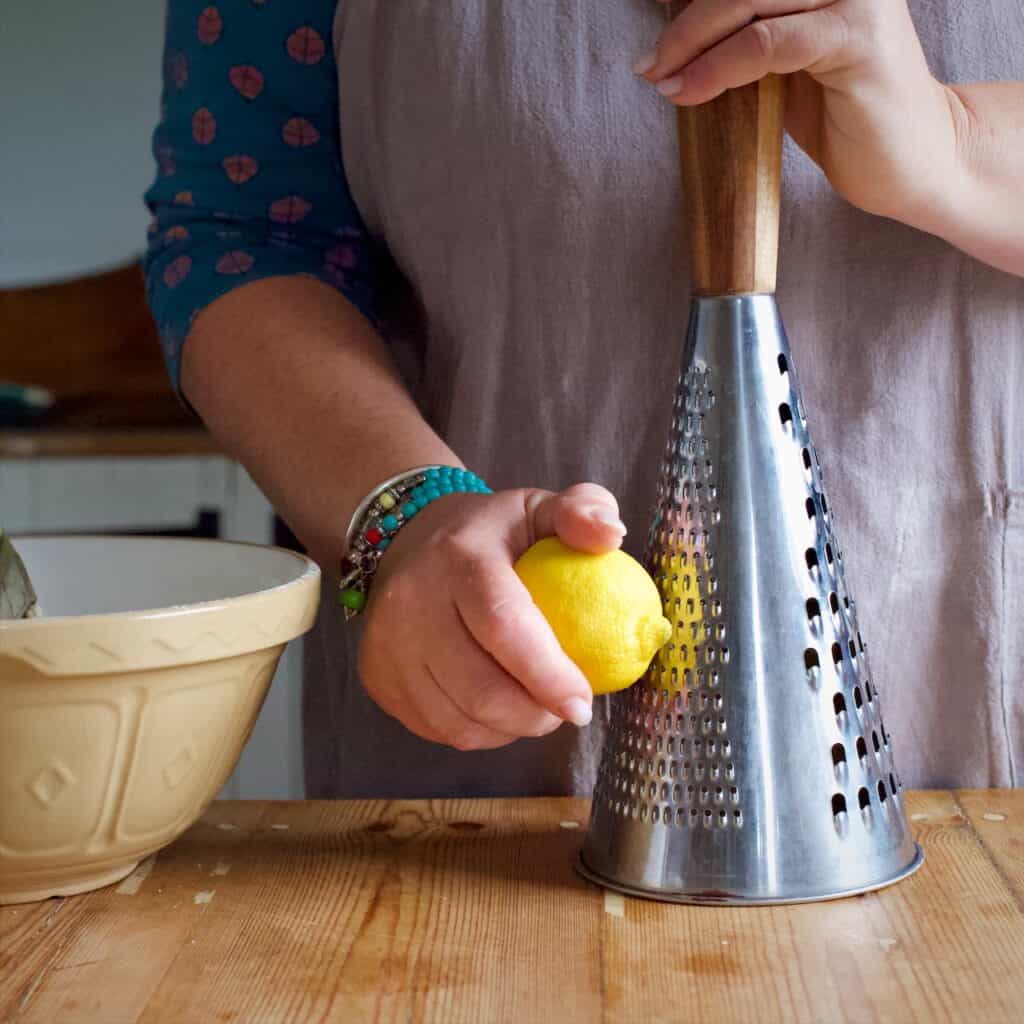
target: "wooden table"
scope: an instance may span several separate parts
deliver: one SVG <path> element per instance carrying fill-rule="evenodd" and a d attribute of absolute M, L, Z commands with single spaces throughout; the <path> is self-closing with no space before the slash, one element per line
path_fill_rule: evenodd
<path fill-rule="evenodd" d="M 579 800 L 216 804 L 192 830 L 114 889 L 36 905 L 0 908 L 0 1021 L 73 1023 L 359 1021 L 518 1022 L 676 1021 L 745 1022 L 1018 1022 L 1024 1019 L 1024 791 L 910 793 L 907 806 L 928 861 L 915 877 L 882 893 L 826 904 L 776 908 L 693 908 L 622 899 L 581 882 L 570 867 L 586 821 L 587 803 Z"/>

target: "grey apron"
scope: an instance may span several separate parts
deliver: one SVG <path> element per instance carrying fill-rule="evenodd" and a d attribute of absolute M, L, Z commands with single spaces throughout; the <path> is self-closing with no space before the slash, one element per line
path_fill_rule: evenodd
<path fill-rule="evenodd" d="M 345 170 L 368 226 L 386 245 L 408 289 L 394 296 L 391 339 L 427 421 L 494 487 L 529 485 L 558 489 L 581 480 L 599 481 L 618 495 L 634 555 L 645 534 L 689 304 L 672 108 L 628 71 L 633 56 L 650 46 L 665 21 L 652 0 L 491 3 L 487 0 L 354 0 L 340 5 L 335 25 Z M 833 193 L 815 166 L 787 143 L 779 292 L 855 595 L 902 774 L 908 786 L 1001 786 L 1015 783 L 1024 767 L 1024 340 L 1024 282 L 975 262 L 937 239 L 857 211 Z M 590 791 L 607 708 L 599 700 L 593 726 L 482 753 L 461 753 L 417 740 L 368 701 L 354 672 L 357 631 L 345 628 L 329 599 L 307 646 L 306 769 L 310 796 L 541 795 Z M 912 8 L 934 71 L 946 81 L 1021 77 L 1024 15 L 1015 0 L 914 0 Z"/>

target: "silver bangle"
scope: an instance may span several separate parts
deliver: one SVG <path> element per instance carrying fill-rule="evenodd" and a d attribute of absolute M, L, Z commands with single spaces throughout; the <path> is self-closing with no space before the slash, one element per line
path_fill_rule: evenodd
<path fill-rule="evenodd" d="M 345 550 L 340 563 L 338 597 L 347 621 L 363 610 L 382 555 L 399 531 L 429 503 L 447 494 L 464 493 L 493 493 L 483 480 L 465 469 L 440 465 L 430 465 L 407 471 L 380 483 L 358 507 L 347 532 Z"/>
<path fill-rule="evenodd" d="M 343 555 L 347 555 L 351 551 L 353 535 L 371 505 L 382 493 L 405 479 L 422 474 L 429 470 L 441 468 L 440 464 L 433 464 L 402 471 L 379 484 L 364 497 L 353 514 L 346 532 Z"/>

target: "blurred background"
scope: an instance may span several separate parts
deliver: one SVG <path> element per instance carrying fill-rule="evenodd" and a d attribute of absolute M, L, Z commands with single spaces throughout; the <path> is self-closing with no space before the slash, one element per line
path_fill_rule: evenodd
<path fill-rule="evenodd" d="M 246 472 L 225 455 L 176 399 L 165 374 L 157 336 L 146 306 L 140 262 L 149 217 L 141 198 L 154 172 L 149 142 L 159 109 L 164 0 L 3 0 L 0 18 L 0 524 L 11 533 L 135 533 L 203 536 L 297 546 Z M 249 798 L 294 798 L 303 796 L 301 733 L 301 642 L 295 642 L 286 653 L 251 740 L 224 795 Z"/>

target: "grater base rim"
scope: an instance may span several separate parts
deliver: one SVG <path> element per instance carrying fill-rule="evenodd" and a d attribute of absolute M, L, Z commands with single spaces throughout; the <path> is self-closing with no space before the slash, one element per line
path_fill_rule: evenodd
<path fill-rule="evenodd" d="M 862 886 L 812 895 L 746 897 L 737 893 L 694 893 L 638 887 L 618 882 L 591 870 L 585 861 L 582 850 L 576 858 L 575 869 L 584 879 L 602 888 L 633 897 L 660 902 L 708 906 L 761 906 L 784 905 L 832 901 L 878 891 L 904 880 L 916 872 L 925 861 L 924 851 L 919 844 L 915 844 L 915 855 L 911 862 L 894 874 Z"/>

